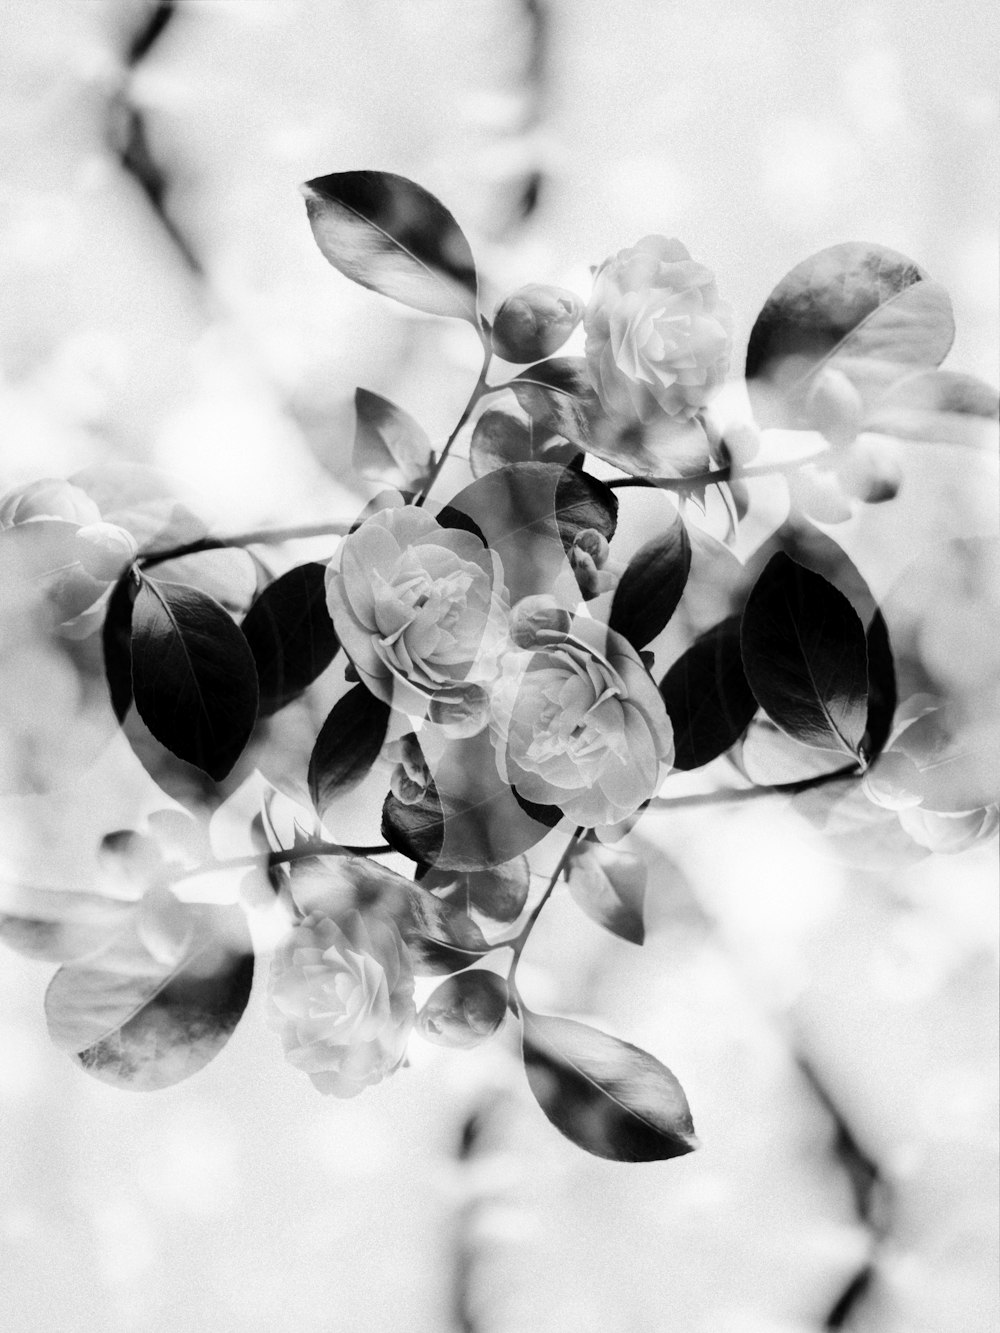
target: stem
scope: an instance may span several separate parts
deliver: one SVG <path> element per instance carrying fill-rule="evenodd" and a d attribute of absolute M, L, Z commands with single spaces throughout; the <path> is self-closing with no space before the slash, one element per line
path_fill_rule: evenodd
<path fill-rule="evenodd" d="M 652 487 L 680 493 L 733 479 L 739 480 L 750 478 L 778 475 L 794 470 L 803 464 L 813 461 L 818 456 L 814 454 L 786 462 L 765 464 L 742 468 L 731 465 L 686 478 L 657 478 L 629 477 L 605 482 L 609 488 L 616 489 L 631 487 Z"/>
<path fill-rule="evenodd" d="M 255 544 L 270 544 L 295 539 L 322 536 L 344 536 L 349 530 L 349 525 L 324 522 L 280 528 L 268 528 L 254 530 L 224 538 L 207 537 L 161 552 L 156 552 L 140 557 L 139 564 L 144 569 L 189 555 L 217 549 L 240 548 Z"/>
<path fill-rule="evenodd" d="M 737 803 L 777 794 L 794 795 L 807 790 L 820 787 L 847 777 L 860 776 L 859 768 L 855 765 L 849 765 L 830 772 L 793 782 L 763 786 L 755 786 L 744 788 L 724 788 L 713 792 L 699 793 L 676 797 L 657 797 L 650 800 L 650 808 L 664 809 L 693 808 L 726 802 Z"/>
<path fill-rule="evenodd" d="M 414 507 L 422 507 L 446 462 L 452 446 L 460 432 L 467 422 L 476 405 L 485 394 L 493 391 L 486 386 L 486 379 L 492 356 L 492 351 L 488 338 L 483 336 L 484 358 L 479 377 L 465 406 L 456 424 L 444 445 L 436 461 L 424 486 L 414 502 Z"/>
<path fill-rule="evenodd" d="M 588 830 L 581 825 L 575 831 L 564 850 L 544 892 L 518 935 L 512 939 L 502 942 L 512 948 L 513 956 L 507 979 L 512 998 L 516 1001 L 517 993 L 515 982 L 515 975 L 521 956 L 541 911 L 546 904 L 578 843 Z"/>
<path fill-rule="evenodd" d="M 394 849 L 387 845 L 365 846 L 354 846 L 318 840 L 289 849 L 263 854 L 250 854 L 238 857 L 204 862 L 196 868 L 184 871 L 175 878 L 179 880 L 227 869 L 254 868 L 269 869 L 274 866 L 320 855 L 377 855 L 389 853 Z"/>

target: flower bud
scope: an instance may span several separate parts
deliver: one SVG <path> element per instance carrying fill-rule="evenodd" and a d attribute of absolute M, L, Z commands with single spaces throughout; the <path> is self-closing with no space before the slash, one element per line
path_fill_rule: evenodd
<path fill-rule="evenodd" d="M 510 623 L 510 637 L 516 647 L 527 649 L 535 648 L 540 644 L 550 644 L 558 641 L 569 633 L 572 623 L 571 614 L 550 595 L 539 594 L 523 598 L 512 609 Z"/>
<path fill-rule="evenodd" d="M 496 312 L 491 336 L 493 349 L 504 360 L 515 363 L 531 362 L 549 356 L 561 347 L 578 323 L 582 315 L 582 302 L 574 293 L 559 287 L 537 284 L 529 284 L 519 289 L 502 302 Z"/>
<path fill-rule="evenodd" d="M 110 581 L 118 578 L 126 567 L 135 559 L 138 549 L 136 541 L 127 530 L 115 524 L 104 522 L 96 522 L 82 526 L 76 534 L 75 549 L 80 565 L 93 578 L 104 581 Z"/>
<path fill-rule="evenodd" d="M 901 469 L 892 454 L 891 446 L 872 435 L 862 435 L 850 447 L 838 463 L 837 472 L 842 486 L 847 493 L 868 504 L 882 503 L 895 497 L 902 482 Z"/>
<path fill-rule="evenodd" d="M 428 715 L 431 722 L 440 727 L 446 736 L 452 739 L 462 739 L 477 735 L 487 724 L 489 709 L 488 695 L 481 686 L 474 684 L 463 690 L 456 690 L 436 696 L 430 703 Z"/>
<path fill-rule="evenodd" d="M 919 808 L 906 809 L 899 812 L 899 820 L 904 830 L 920 845 L 936 853 L 957 853 L 994 834 L 1000 822 L 1000 813 L 996 804 L 966 812 L 935 812 Z"/>
<path fill-rule="evenodd" d="M 813 428 L 821 433 L 836 447 L 843 447 L 850 444 L 856 437 L 861 426 L 864 408 L 861 397 L 854 385 L 843 372 L 829 365 L 815 379 L 806 398 L 805 407 L 807 415 Z"/>
<path fill-rule="evenodd" d="M 43 478 L 8 492 L 0 501 L 0 528 L 14 526 L 35 519 L 59 519 L 86 525 L 100 521 L 100 512 L 95 502 L 80 488 L 62 479 Z"/>
<path fill-rule="evenodd" d="M 922 785 L 920 771 L 909 756 L 897 750 L 887 750 L 880 755 L 863 779 L 862 788 L 868 799 L 881 808 L 897 811 L 917 806 L 921 802 Z"/>

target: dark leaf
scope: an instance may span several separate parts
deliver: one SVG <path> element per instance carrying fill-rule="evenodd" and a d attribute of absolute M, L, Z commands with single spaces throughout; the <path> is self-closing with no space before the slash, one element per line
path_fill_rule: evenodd
<path fill-rule="evenodd" d="M 367 775 L 378 758 L 384 743 L 391 712 L 389 705 L 369 692 L 364 685 L 357 683 L 334 706 L 319 732 L 309 761 L 308 774 L 309 791 L 317 811 L 322 816 L 332 800 L 356 787 Z"/>
<path fill-rule="evenodd" d="M 791 270 L 769 296 L 750 334 L 746 363 L 746 379 L 756 418 L 760 426 L 795 429 L 811 427 L 805 401 L 817 372 L 829 365 L 847 375 L 869 405 L 891 384 L 913 369 L 938 366 L 948 352 L 954 335 L 950 301 L 945 290 L 909 259 L 887 248 L 863 243 L 846 243 L 820 251 Z"/>
<path fill-rule="evenodd" d="M 523 1052 L 529 1085 L 549 1121 L 576 1145 L 597 1156 L 621 1162 L 646 1162 L 680 1157 L 698 1146 L 685 1093 L 673 1073 L 648 1053 L 578 1022 L 531 1013 L 522 1007 Z"/>
<path fill-rule="evenodd" d="M 249 999 L 253 973 L 252 947 L 242 911 L 235 907 L 184 905 L 173 898 L 174 919 L 169 922 L 160 947 L 134 919 L 102 951 L 59 968 L 46 993 L 45 1010 L 50 1034 L 56 1045 L 73 1055 L 83 1068 L 101 1080 L 130 1090 L 147 1091 L 170 1086 L 199 1071 L 220 1051 L 240 1019 Z"/>
<path fill-rule="evenodd" d="M 438 897 L 469 912 L 474 910 L 493 921 L 505 923 L 513 922 L 523 910 L 530 888 L 530 868 L 526 857 L 522 855 L 509 862 L 481 871 L 456 872 L 430 868 L 421 879 L 422 886 L 436 893 Z"/>
<path fill-rule="evenodd" d="M 500 410 L 490 410 L 483 413 L 476 422 L 472 434 L 469 449 L 470 466 L 474 476 L 478 478 L 510 464 L 529 461 L 533 458 L 530 427 L 510 413 Z"/>
<path fill-rule="evenodd" d="M 898 700 L 894 660 L 886 622 L 881 612 L 876 609 L 866 634 L 867 661 L 869 679 L 866 752 L 870 758 L 878 754 L 884 747 L 891 731 Z"/>
<path fill-rule="evenodd" d="M 636 855 L 611 848 L 599 843 L 580 842 L 570 857 L 568 885 L 571 895 L 584 912 L 595 922 L 626 941 L 641 945 L 645 937 L 643 909 L 647 879 L 645 862 Z"/>
<path fill-rule="evenodd" d="M 181 584 L 154 581 L 144 576 L 134 603 L 132 621 L 132 683 L 137 711 L 155 738 L 175 755 L 194 765 L 219 782 L 229 773 L 249 739 L 257 717 L 258 689 L 254 660 L 245 636 L 219 604 L 204 593 Z"/>
<path fill-rule="evenodd" d="M 852 756 L 859 755 L 866 729 L 868 686 L 866 645 L 862 623 L 846 597 L 820 576 L 779 553 L 772 558 L 750 593 L 742 620 L 741 647 L 747 680 L 756 698 L 774 723 L 794 739 L 822 749 L 839 749 Z"/>
<path fill-rule="evenodd" d="M 615 590 L 608 623 L 609 628 L 622 634 L 637 650 L 646 646 L 664 629 L 676 609 L 684 590 L 691 564 L 691 546 L 683 519 L 678 511 L 674 511 L 669 527 L 664 532 L 645 543 L 630 561 Z"/>
<path fill-rule="evenodd" d="M 660 690 L 674 729 L 674 769 L 689 771 L 709 763 L 730 748 L 745 731 L 757 709 L 757 702 L 746 680 L 740 648 L 740 617 L 733 616 L 704 633 L 673 665 L 662 680 Z"/>
<path fill-rule="evenodd" d="M 140 586 L 139 577 L 129 569 L 118 582 L 107 604 L 102 631 L 102 644 L 106 676 L 112 709 L 119 722 L 123 721 L 132 703 L 132 676 L 131 643 L 133 606 Z"/>
<path fill-rule="evenodd" d="M 478 328 L 476 270 L 469 244 L 452 215 L 435 197 L 414 182 L 395 174 L 371 171 L 334 173 L 308 181 L 303 188 L 310 225 L 323 257 L 353 281 L 424 312 L 466 319 Z"/>
<path fill-rule="evenodd" d="M 449 978 L 434 991 L 417 1016 L 417 1030 L 429 1041 L 442 1046 L 465 1049 L 477 1045 L 494 1034 L 502 1025 L 506 1015 L 508 992 L 506 982 L 495 973 L 477 968 Z"/>
<path fill-rule="evenodd" d="M 326 604 L 325 567 L 321 562 L 310 562 L 291 569 L 269 585 L 254 602 L 242 623 L 242 629 L 255 661 L 259 684 L 259 716 L 268 716 L 287 704 L 317 679 L 336 656 L 339 645 Z"/>
<path fill-rule="evenodd" d="M 434 453 L 428 436 L 416 420 L 389 400 L 362 388 L 355 391 L 356 429 L 353 452 L 353 466 L 361 475 L 372 481 L 383 482 L 402 491 L 418 491 L 425 485 L 434 462 Z"/>

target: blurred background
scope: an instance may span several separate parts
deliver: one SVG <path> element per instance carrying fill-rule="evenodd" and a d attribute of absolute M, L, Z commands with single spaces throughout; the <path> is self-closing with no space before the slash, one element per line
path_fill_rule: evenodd
<path fill-rule="evenodd" d="M 0 1272 L 10 1333 L 124 1331 L 598 1333 L 989 1333 L 997 1328 L 996 842 L 947 856 L 843 854 L 796 808 L 760 801 L 651 816 L 640 831 L 651 868 L 644 949 L 605 936 L 557 892 L 524 958 L 523 992 L 538 1009 L 579 1015 L 653 1052 L 679 1075 L 704 1147 L 680 1161 L 633 1168 L 590 1159 L 556 1135 L 533 1103 L 508 1037 L 472 1055 L 413 1044 L 412 1067 L 351 1103 L 324 1099 L 284 1061 L 264 1015 L 261 972 L 248 1013 L 223 1053 L 194 1079 L 155 1095 L 124 1094 L 88 1078 L 48 1042 L 41 1002 L 51 969 L 6 949 L 0 976 Z M 298 183 L 324 173 L 374 167 L 415 178 L 447 204 L 471 240 L 492 302 L 527 280 L 589 291 L 589 266 L 651 231 L 679 237 L 712 269 L 736 316 L 736 369 L 755 315 L 773 285 L 799 260 L 839 240 L 872 240 L 908 254 L 953 294 L 958 334 L 948 367 L 997 381 L 997 17 L 981 0 L 956 11 L 933 0 L 817 5 L 700 0 L 247 0 L 4 0 L 0 5 L 0 259 L 4 296 L 0 313 L 0 489 L 109 462 L 161 467 L 219 530 L 352 518 L 369 491 L 349 470 L 355 386 L 391 396 L 443 440 L 475 381 L 479 348 L 470 328 L 418 315 L 350 284 L 321 260 L 306 224 Z M 80 888 L 101 836 L 169 804 L 122 741 L 95 747 L 78 738 L 85 700 L 7 637 L 0 649 L 7 768 L 26 751 L 47 772 L 65 765 L 58 790 L 0 797 L 3 880 Z M 996 452 L 927 447 L 896 501 L 835 531 L 879 596 L 931 540 L 997 535 Z M 992 623 L 961 579 L 924 583 L 956 659 L 979 660 Z"/>

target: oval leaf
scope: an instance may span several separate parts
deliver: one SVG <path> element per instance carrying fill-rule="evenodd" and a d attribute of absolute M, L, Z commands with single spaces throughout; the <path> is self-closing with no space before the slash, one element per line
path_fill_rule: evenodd
<path fill-rule="evenodd" d="M 647 1052 L 576 1021 L 530 1013 L 522 1008 L 523 1052 L 529 1085 L 547 1118 L 567 1138 L 594 1155 L 616 1161 L 643 1162 L 669 1159 L 687 1154 L 698 1146 L 686 1097 L 675 1075 Z"/>
<path fill-rule="evenodd" d="M 541 362 L 520 373 L 509 385 L 522 407 L 536 423 L 589 453 L 630 474 L 649 479 L 687 477 L 706 471 L 709 464 L 708 442 L 704 429 L 698 420 L 682 421 L 664 415 L 648 423 L 613 421 L 604 414 L 589 378 L 585 358 L 561 357 Z"/>
<path fill-rule="evenodd" d="M 429 437 L 416 420 L 389 400 L 359 387 L 355 392 L 356 426 L 353 453 L 353 466 L 364 478 L 413 493 L 423 488 L 428 478 L 435 458 Z"/>
<path fill-rule="evenodd" d="M 863 425 L 865 430 L 922 443 L 946 443 L 971 448 L 996 448 L 996 429 L 999 405 L 997 390 L 972 376 L 955 372 L 935 369 L 920 372 L 897 383 L 878 403 Z"/>
<path fill-rule="evenodd" d="M 395 174 L 371 171 L 334 173 L 308 181 L 303 187 L 309 221 L 320 251 L 335 268 L 357 283 L 424 312 L 466 319 L 478 327 L 476 270 L 470 246 L 452 215 L 432 194 L 410 180 Z"/>
<path fill-rule="evenodd" d="M 805 401 L 818 370 L 830 365 L 846 374 L 869 405 L 891 384 L 913 369 L 938 366 L 949 350 L 955 333 L 950 302 L 946 291 L 908 258 L 887 248 L 863 243 L 846 243 L 820 251 L 791 270 L 770 295 L 750 332 L 745 379 L 759 425 L 791 429 L 811 427 Z"/>
<path fill-rule="evenodd" d="M 133 704 L 131 644 L 133 606 L 140 586 L 140 580 L 132 570 L 128 570 L 117 583 L 108 602 L 102 629 L 102 645 L 106 677 L 112 709 L 120 724 Z"/>
<path fill-rule="evenodd" d="M 638 856 L 599 844 L 582 842 L 576 845 L 569 861 L 568 888 L 575 901 L 592 920 L 626 941 L 641 945 L 645 937 L 643 913 L 647 876 L 645 863 Z"/>
<path fill-rule="evenodd" d="M 131 648 L 133 689 L 137 711 L 154 737 L 177 757 L 191 763 L 218 782 L 229 773 L 250 738 L 257 716 L 258 690 L 254 659 L 244 635 L 221 606 L 208 595 L 185 585 L 154 581 L 144 576 L 133 607 Z"/>
<path fill-rule="evenodd" d="M 865 636 L 862 623 L 847 598 L 823 578 L 780 552 L 773 556 L 751 591 L 741 622 L 741 648 L 745 673 L 752 692 L 774 723 L 792 738 L 810 746 L 841 751 L 859 757 L 867 723 L 868 676 Z"/>
<path fill-rule="evenodd" d="M 674 769 L 689 771 L 709 763 L 730 748 L 747 729 L 757 709 L 757 702 L 746 680 L 740 647 L 740 617 L 733 616 L 707 631 L 674 663 L 661 682 L 660 691 L 674 730 Z"/>
<path fill-rule="evenodd" d="M 557 463 L 532 461 L 505 466 L 474 481 L 455 496 L 448 508 L 468 515 L 501 561 L 511 604 L 530 594 L 551 591 L 561 576 L 574 604 L 578 598 L 577 582 L 566 557 L 580 531 L 593 529 L 609 540 L 614 536 L 619 506 L 613 490 L 594 477 Z"/>
<path fill-rule="evenodd" d="M 527 858 L 522 855 L 506 863 L 482 871 L 454 872 L 432 867 L 420 879 L 421 885 L 432 891 L 443 900 L 462 908 L 467 912 L 475 911 L 493 921 L 507 924 L 517 919 L 524 907 L 530 887 L 530 868 Z"/>
<path fill-rule="evenodd" d="M 615 590 L 608 623 L 609 628 L 622 634 L 636 649 L 642 649 L 664 629 L 674 612 L 684 591 L 691 565 L 691 546 L 681 514 L 675 511 L 667 530 L 643 545 L 630 561 Z"/>
<path fill-rule="evenodd" d="M 334 798 L 353 789 L 365 778 L 378 758 L 385 740 L 391 709 L 387 703 L 371 694 L 364 685 L 357 683 L 334 706 L 319 732 L 309 761 L 308 784 L 313 803 L 321 816 Z"/>
<path fill-rule="evenodd" d="M 255 662 L 259 684 L 259 716 L 268 716 L 289 703 L 318 678 L 337 654 L 339 643 L 326 605 L 325 564 L 310 562 L 288 571 L 270 584 L 253 603 L 241 626 Z"/>
<path fill-rule="evenodd" d="M 23 955 L 42 961 L 59 963 L 85 956 L 102 948 L 135 910 L 135 904 L 127 900 L 95 893 L 0 884 L 0 941 Z"/>
<path fill-rule="evenodd" d="M 198 906 L 173 902 L 186 915 L 188 928 L 171 959 L 153 956 L 134 920 L 105 949 L 78 962 L 69 963 L 58 969 L 45 995 L 45 1009 L 50 1034 L 56 1045 L 73 1055 L 85 1070 L 101 1080 L 130 1090 L 147 1091 L 170 1086 L 196 1073 L 220 1051 L 237 1024 L 248 1002 L 253 974 L 253 954 L 243 912 L 236 907 Z"/>
<path fill-rule="evenodd" d="M 476 969 L 450 978 L 437 987 L 417 1016 L 417 1030 L 429 1041 L 446 1047 L 466 1049 L 479 1044 L 500 1029 L 506 1016 L 508 993 L 506 982 L 494 972 Z"/>
<path fill-rule="evenodd" d="M 513 463 L 530 461 L 533 456 L 530 426 L 508 412 L 497 410 L 490 410 L 483 413 L 475 423 L 469 446 L 469 458 L 471 470 L 476 478 Z"/>

